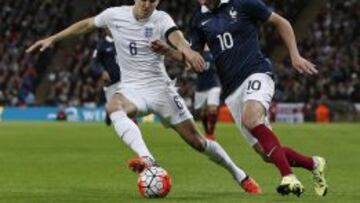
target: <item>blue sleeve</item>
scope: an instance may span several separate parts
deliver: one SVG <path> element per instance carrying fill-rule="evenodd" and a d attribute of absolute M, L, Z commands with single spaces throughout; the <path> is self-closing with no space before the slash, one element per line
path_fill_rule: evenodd
<path fill-rule="evenodd" d="M 199 27 L 199 20 L 197 13 L 195 13 L 192 18 L 190 22 L 190 30 L 189 35 L 191 46 L 192 49 L 202 52 L 204 48 L 205 44 L 205 37 L 200 28 Z"/>
<path fill-rule="evenodd" d="M 261 0 L 242 0 L 242 6 L 246 14 L 247 14 L 253 18 L 257 19 L 255 20 L 260 20 L 264 22 L 268 20 L 272 13 L 272 10 Z"/>
<path fill-rule="evenodd" d="M 95 78 L 97 79 L 100 78 L 101 75 L 104 70 L 104 68 L 101 59 L 101 44 L 99 44 L 95 50 L 94 50 L 92 58 L 91 69 L 91 75 Z"/>

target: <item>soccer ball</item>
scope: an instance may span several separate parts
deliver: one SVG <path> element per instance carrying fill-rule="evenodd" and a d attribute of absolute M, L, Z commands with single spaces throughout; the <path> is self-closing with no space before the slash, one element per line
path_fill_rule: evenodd
<path fill-rule="evenodd" d="M 162 198 L 166 196 L 170 191 L 171 187 L 171 178 L 167 171 L 160 167 L 153 167 L 155 166 L 147 168 L 141 173 L 140 174 L 138 180 L 138 189 L 141 195 L 142 196 L 148 198 Z"/>

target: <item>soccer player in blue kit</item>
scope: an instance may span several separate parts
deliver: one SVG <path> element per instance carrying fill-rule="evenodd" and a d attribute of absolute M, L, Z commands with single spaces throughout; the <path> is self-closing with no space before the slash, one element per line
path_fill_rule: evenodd
<path fill-rule="evenodd" d="M 215 133 L 215 129 L 217 121 L 218 113 L 218 109 L 220 102 L 220 93 L 221 91 L 220 82 L 216 72 L 216 68 L 214 62 L 213 57 L 209 50 L 206 45 L 203 56 L 206 63 L 206 69 L 202 72 L 197 75 L 195 96 L 194 97 L 194 108 L 197 112 L 202 122 L 207 139 L 215 140 L 216 138 Z"/>
<path fill-rule="evenodd" d="M 196 70 L 202 72 L 205 63 L 199 53 L 192 50 L 173 20 L 166 12 L 157 10 L 160 0 L 135 0 L 133 5 L 108 8 L 97 15 L 77 22 L 57 33 L 36 42 L 25 51 L 29 53 L 38 50 L 43 51 L 59 41 L 84 34 L 102 28 L 111 30 L 117 54 L 117 61 L 121 69 L 121 83 L 107 104 L 106 108 L 110 115 L 115 131 L 119 137 L 131 150 L 137 154 L 136 158 L 129 161 L 129 168 L 135 172 L 140 173 L 146 168 L 159 165 L 146 145 L 139 127 L 130 120 L 129 116 L 153 113 L 159 115 L 165 127 L 171 127 L 188 144 L 196 150 L 208 157 L 211 161 L 224 168 L 231 174 L 236 182 L 247 192 L 253 194 L 261 194 L 261 189 L 256 182 L 234 163 L 225 151 L 217 142 L 205 139 L 199 131 L 190 112 L 187 108 L 183 100 L 178 94 L 166 72 L 164 62 L 164 57 L 150 49 L 153 39 L 167 40 L 181 51 L 182 61 L 191 65 Z"/>
<path fill-rule="evenodd" d="M 222 95 L 238 127 L 249 144 L 260 154 L 264 161 L 273 163 L 278 169 L 282 177 L 280 184 L 277 188 L 277 192 L 283 195 L 293 194 L 300 196 L 304 190 L 303 186 L 293 173 L 291 167 L 300 167 L 311 171 L 313 175 L 315 193 L 320 196 L 325 196 L 328 188 L 324 175 L 326 164 L 325 159 L 319 156 L 309 157 L 301 154 L 288 147 L 281 145 L 271 127 L 268 117 L 269 106 L 274 94 L 274 84 L 272 72 L 272 63 L 260 52 L 258 37 L 258 22 L 268 22 L 274 25 L 279 32 L 289 51 L 292 64 L 298 72 L 312 75 L 318 73 L 314 65 L 299 54 L 293 29 L 288 21 L 271 10 L 260 0 L 203 0 L 203 5 L 195 12 L 191 21 L 190 36 L 193 50 L 203 51 L 204 45 L 208 45 L 214 57 L 222 88 Z M 179 60 L 183 58 L 180 53 L 161 41 L 153 42 L 153 50 Z"/>
<path fill-rule="evenodd" d="M 106 102 L 110 101 L 111 97 L 115 94 L 120 82 L 120 68 L 116 60 L 116 52 L 114 42 L 110 32 L 106 30 L 106 36 L 98 42 L 97 46 L 93 53 L 91 68 L 92 75 L 96 78 L 101 80 L 104 85 L 103 89 L 105 94 Z M 109 116 L 107 113 L 105 121 L 108 126 L 112 124 Z"/>

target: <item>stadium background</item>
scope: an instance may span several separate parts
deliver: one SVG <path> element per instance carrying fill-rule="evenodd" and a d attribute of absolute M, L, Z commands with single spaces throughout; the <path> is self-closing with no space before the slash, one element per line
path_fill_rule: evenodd
<path fill-rule="evenodd" d="M 102 120 L 104 111 L 101 84 L 93 79 L 90 69 L 92 51 L 103 32 L 99 32 L 62 42 L 42 54 L 25 54 L 24 50 L 36 40 L 66 27 L 77 20 L 94 15 L 108 6 L 132 3 L 132 1 L 80 0 L 0 0 L 0 202 L 30 203 L 69 202 L 149 202 L 139 197 L 136 187 L 136 175 L 127 169 L 126 160 L 135 156 L 118 138 L 112 128 L 108 128 L 101 122 L 31 122 L 35 120 L 56 119 L 59 111 L 66 111 L 69 120 Z M 279 196 L 274 189 L 279 182 L 277 171 L 270 165 L 263 164 L 259 157 L 248 147 L 233 124 L 218 123 L 216 132 L 218 140 L 238 164 L 251 173 L 263 188 L 264 194 L 256 197 L 244 194 L 225 172 L 185 145 L 175 132 L 165 129 L 158 123 L 139 123 L 148 146 L 164 168 L 173 176 L 173 189 L 166 199 L 151 202 L 249 202 L 260 203 L 277 202 L 292 203 L 296 202 L 357 203 L 360 198 L 360 187 L 358 182 L 360 178 L 359 143 L 360 126 L 358 122 L 340 123 L 322 125 L 310 123 L 292 125 L 276 123 L 272 126 L 284 144 L 295 147 L 301 151 L 326 157 L 329 163 L 327 173 L 330 191 L 324 199 L 313 194 L 311 177 L 309 172 L 294 170 L 307 189 L 301 198 Z M 279 121 L 295 122 L 316 120 L 315 113 L 321 103 L 330 109 L 331 121 L 359 121 L 360 98 L 359 75 L 359 46 L 360 1 L 353 0 L 266 0 L 267 4 L 291 21 L 295 29 L 301 52 L 318 66 L 320 74 L 314 77 L 301 76 L 293 71 L 287 58 L 287 53 L 274 29 L 267 26 L 262 29 L 261 39 L 264 51 L 275 63 L 277 89 L 272 114 L 280 115 Z M 184 32 L 191 13 L 196 4 L 195 0 L 162 0 L 161 7 L 170 13 Z M 168 63 L 168 71 L 171 76 L 178 78 L 181 93 L 191 108 L 195 74 L 184 72 L 181 67 Z M 7 122 L 20 119 L 28 122 Z"/>
<path fill-rule="evenodd" d="M 95 15 L 107 7 L 125 4 L 131 4 L 132 0 L 125 1 L 113 0 L 89 1 L 83 0 L 70 1 L 52 0 L 1 0 L 0 5 L 1 10 L 0 23 L 0 106 L 11 107 L 25 107 L 54 106 L 61 109 L 84 106 L 88 107 L 103 106 L 104 102 L 101 82 L 94 79 L 90 70 L 92 52 L 103 33 L 98 32 L 57 44 L 54 48 L 40 54 L 25 54 L 24 50 L 32 43 L 40 38 L 61 30 L 80 19 Z M 261 40 L 264 52 L 274 61 L 274 70 L 276 77 L 276 92 L 272 109 L 274 120 L 278 111 L 300 113 L 306 121 L 316 121 L 316 111 L 320 104 L 325 104 L 326 109 L 330 109 L 330 120 L 334 121 L 343 120 L 358 120 L 360 108 L 359 56 L 360 42 L 359 28 L 360 2 L 355 0 L 336 0 L 326 1 L 266 0 L 265 2 L 276 11 L 287 18 L 293 25 L 297 36 L 301 53 L 317 65 L 320 72 L 318 76 L 304 76 L 296 73 L 291 67 L 286 50 L 279 36 L 272 26 L 263 26 Z M 190 16 L 196 5 L 197 1 L 177 0 L 163 0 L 159 8 L 169 12 L 181 29 L 186 33 Z M 184 98 L 188 106 L 192 109 L 195 86 L 196 74 L 183 71 L 183 67 L 167 62 L 168 73 L 173 78 L 177 78 L 180 93 Z M 296 103 L 296 106 L 285 106 L 285 110 L 278 109 L 276 103 Z"/>

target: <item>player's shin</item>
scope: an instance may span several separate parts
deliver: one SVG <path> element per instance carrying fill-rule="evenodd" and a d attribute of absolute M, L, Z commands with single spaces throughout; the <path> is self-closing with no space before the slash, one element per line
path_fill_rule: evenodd
<path fill-rule="evenodd" d="M 212 114 L 210 113 L 207 117 L 207 123 L 208 121 L 207 127 L 208 125 L 207 135 L 210 136 L 214 136 L 215 128 L 217 120 L 217 114 Z"/>
<path fill-rule="evenodd" d="M 311 171 L 314 169 L 314 165 L 315 165 L 314 161 L 312 157 L 308 157 L 301 154 L 297 152 L 292 149 L 287 147 L 283 147 L 283 150 L 289 162 L 292 167 L 301 167 Z"/>
<path fill-rule="evenodd" d="M 229 171 L 233 176 L 238 183 L 241 183 L 246 177 L 247 176 L 245 172 L 234 163 L 229 156 L 221 146 L 216 142 L 211 140 L 205 139 L 205 149 L 204 154 L 209 157 L 209 159 L 216 163 L 216 164 L 220 165 Z"/>
<path fill-rule="evenodd" d="M 251 130 L 252 135 L 256 137 L 263 148 L 267 156 L 271 158 L 272 161 L 279 170 L 281 174 L 283 177 L 292 174 L 291 170 L 290 165 L 280 144 L 277 138 L 271 130 L 263 124 L 257 126 Z"/>
<path fill-rule="evenodd" d="M 205 133 L 208 134 L 209 134 L 208 127 L 208 117 L 205 113 L 201 113 L 201 119 Z"/>
<path fill-rule="evenodd" d="M 115 130 L 118 135 L 124 142 L 127 145 L 139 156 L 144 157 L 149 157 L 153 158 L 152 154 L 149 151 L 142 137 L 140 130 L 136 124 L 130 119 L 128 117 L 125 112 L 121 111 L 116 111 L 118 112 L 111 113 L 110 117 L 114 126 Z"/>

